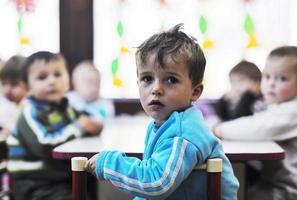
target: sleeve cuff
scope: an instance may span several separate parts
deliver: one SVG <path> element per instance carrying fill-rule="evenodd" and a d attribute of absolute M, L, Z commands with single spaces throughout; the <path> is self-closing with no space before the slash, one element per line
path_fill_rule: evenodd
<path fill-rule="evenodd" d="M 104 167 L 105 159 L 108 153 L 108 151 L 102 151 L 104 152 L 100 152 L 97 158 L 96 163 L 96 177 L 101 180 L 105 179 L 104 178 Z"/>

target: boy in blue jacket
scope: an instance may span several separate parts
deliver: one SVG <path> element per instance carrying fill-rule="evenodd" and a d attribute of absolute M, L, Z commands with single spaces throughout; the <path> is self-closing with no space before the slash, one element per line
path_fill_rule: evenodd
<path fill-rule="evenodd" d="M 197 100 L 203 91 L 202 81 L 206 63 L 204 54 L 194 38 L 190 37 L 180 30 L 180 24 L 168 31 L 153 35 L 138 48 L 136 55 L 138 82 L 141 103 L 146 113 L 152 117 L 154 121 L 148 126 L 145 142 L 145 147 L 142 160 L 132 157 L 128 157 L 120 151 L 104 151 L 92 157 L 85 165 L 86 170 L 101 179 L 108 180 L 121 190 L 136 196 L 136 199 L 206 199 L 206 174 L 193 170 L 196 165 L 206 162 L 208 158 L 220 157 L 223 161 L 222 184 L 222 199 L 233 200 L 237 199 L 238 182 L 234 174 L 230 163 L 223 151 L 220 143 L 205 125 L 201 113 L 190 104 Z"/>

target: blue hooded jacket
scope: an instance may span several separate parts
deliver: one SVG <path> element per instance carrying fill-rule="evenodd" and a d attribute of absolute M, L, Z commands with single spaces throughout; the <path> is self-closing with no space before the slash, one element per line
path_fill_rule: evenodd
<path fill-rule="evenodd" d="M 173 112 L 166 122 L 160 127 L 156 128 L 153 122 L 149 125 L 145 141 L 145 148 L 142 160 L 134 157 L 127 157 L 124 153 L 116 151 L 107 151 L 101 152 L 97 158 L 96 165 L 96 173 L 98 178 L 108 180 L 121 190 L 136 196 L 136 199 L 200 199 L 206 199 L 206 173 L 192 170 L 197 165 L 206 162 L 207 159 L 217 157 L 222 158 L 223 162 L 222 181 L 222 199 L 227 200 L 237 200 L 237 192 L 239 185 L 238 181 L 234 175 L 231 164 L 223 152 L 221 142 L 209 131 L 204 122 L 201 112 L 194 108 L 193 106 L 182 112 Z"/>

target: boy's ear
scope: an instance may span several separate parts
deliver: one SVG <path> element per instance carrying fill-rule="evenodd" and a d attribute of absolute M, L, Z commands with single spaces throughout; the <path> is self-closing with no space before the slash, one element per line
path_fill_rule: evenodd
<path fill-rule="evenodd" d="M 201 96 L 203 89 L 204 88 L 202 83 L 200 83 L 195 86 L 193 88 L 191 100 L 191 102 L 195 101 Z"/>
<path fill-rule="evenodd" d="M 27 91 L 28 92 L 30 88 L 28 83 L 24 83 L 25 87 Z"/>

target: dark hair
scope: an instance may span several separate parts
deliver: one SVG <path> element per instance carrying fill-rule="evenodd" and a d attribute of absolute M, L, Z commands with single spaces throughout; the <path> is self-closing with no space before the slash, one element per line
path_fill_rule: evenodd
<path fill-rule="evenodd" d="M 257 66 L 257 65 L 251 62 L 250 62 L 243 60 L 237 64 L 230 70 L 229 75 L 230 76 L 232 74 L 241 74 L 256 82 L 260 82 L 261 80 L 261 72 Z"/>
<path fill-rule="evenodd" d="M 274 56 L 291 56 L 297 58 L 297 47 L 295 46 L 281 46 L 283 47 L 279 47 L 275 49 L 270 52 L 269 57 Z"/>
<path fill-rule="evenodd" d="M 198 85 L 196 84 L 201 83 L 204 75 L 206 60 L 202 50 L 194 37 L 189 36 L 180 30 L 182 25 L 183 24 L 178 24 L 171 29 L 167 31 L 156 34 L 152 36 L 142 43 L 138 48 L 136 52 L 136 56 L 137 64 L 145 64 L 149 55 L 156 54 L 155 62 L 161 67 L 165 67 L 166 58 L 170 58 L 176 63 L 181 57 L 185 63 L 188 67 L 189 71 L 189 76 L 191 80 L 193 85 Z"/>
<path fill-rule="evenodd" d="M 0 80 L 3 81 L 18 81 L 22 80 L 22 69 L 26 59 L 25 57 L 18 55 L 14 55 L 16 56 L 13 56 L 8 60 L 5 62 L 0 72 Z"/>
<path fill-rule="evenodd" d="M 47 63 L 51 61 L 60 59 L 64 61 L 65 62 L 63 55 L 59 54 L 52 53 L 47 51 L 40 51 L 35 53 L 34 53 L 27 58 L 27 60 L 24 65 L 23 70 L 23 81 L 26 83 L 28 83 L 28 76 L 29 70 L 33 63 L 37 60 L 43 60 Z"/>

